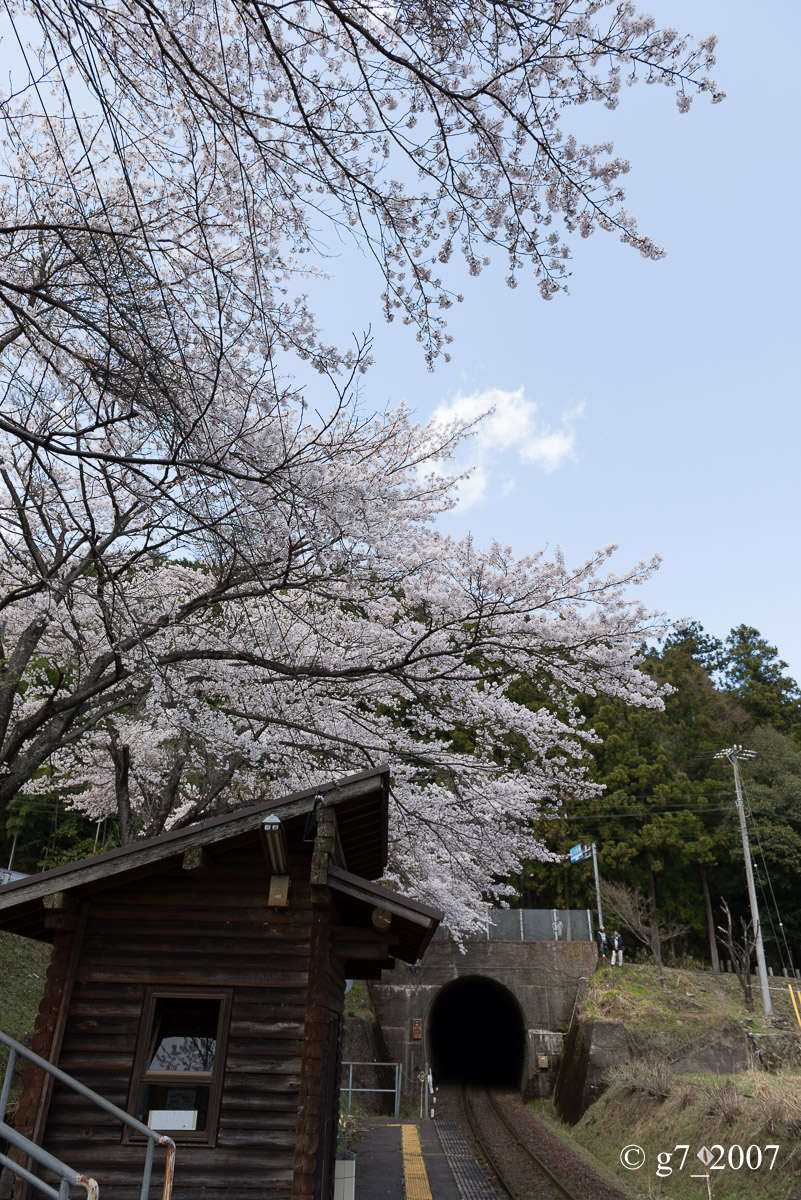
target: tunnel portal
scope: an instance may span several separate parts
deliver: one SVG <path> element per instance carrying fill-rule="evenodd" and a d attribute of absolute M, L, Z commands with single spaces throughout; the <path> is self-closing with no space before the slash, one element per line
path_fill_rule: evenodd
<path fill-rule="evenodd" d="M 484 977 L 469 977 L 458 980 L 442 989 L 433 1002 L 428 1025 L 429 1054 L 436 1085 L 451 1082 L 481 1083 L 494 1086 L 521 1087 L 525 1058 L 526 1036 L 522 1012 L 514 996 L 503 985 Z"/>

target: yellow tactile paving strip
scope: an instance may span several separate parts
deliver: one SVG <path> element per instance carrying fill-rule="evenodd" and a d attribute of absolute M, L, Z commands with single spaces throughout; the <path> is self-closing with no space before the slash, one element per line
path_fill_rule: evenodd
<path fill-rule="evenodd" d="M 404 1171 L 406 1200 L 433 1200 L 432 1194 L 425 1166 L 417 1126 L 410 1124 L 404 1124 L 401 1128 L 401 1143 Z"/>

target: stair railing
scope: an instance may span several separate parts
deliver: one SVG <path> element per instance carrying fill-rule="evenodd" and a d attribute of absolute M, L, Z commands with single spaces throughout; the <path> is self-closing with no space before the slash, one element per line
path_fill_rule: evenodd
<path fill-rule="evenodd" d="M 162 1200 L 171 1200 L 174 1172 L 175 1144 L 172 1139 L 145 1125 L 4 1033 L 0 1030 L 0 1043 L 9 1048 L 9 1056 L 0 1097 L 0 1138 L 4 1138 L 10 1145 L 24 1152 L 35 1162 L 58 1176 L 61 1181 L 57 1189 L 46 1183 L 5 1154 L 0 1153 L 0 1162 L 52 1200 L 69 1200 L 70 1185 L 86 1188 L 87 1200 L 98 1200 L 99 1184 L 87 1174 L 80 1174 L 10 1127 L 5 1120 L 13 1075 L 18 1059 L 23 1058 L 41 1069 L 72 1090 L 146 1139 L 147 1145 L 139 1200 L 148 1200 L 151 1180 L 155 1145 L 165 1146 L 166 1156 Z"/>

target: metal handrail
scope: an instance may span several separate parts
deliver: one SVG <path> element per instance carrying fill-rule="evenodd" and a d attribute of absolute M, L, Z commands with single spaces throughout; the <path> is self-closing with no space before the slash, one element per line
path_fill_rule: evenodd
<path fill-rule="evenodd" d="M 348 1105 L 347 1112 L 350 1116 L 352 1096 L 355 1093 L 381 1093 L 394 1094 L 394 1113 L 395 1119 L 399 1118 L 402 1075 L 402 1067 L 401 1063 L 358 1062 L 352 1061 L 341 1063 L 342 1069 L 349 1068 L 348 1086 L 342 1083 L 340 1089 L 342 1093 L 348 1092 Z M 395 1082 L 392 1088 L 353 1088 L 353 1071 L 354 1067 L 388 1068 L 393 1067 L 395 1075 Z"/>
<path fill-rule="evenodd" d="M 175 1144 L 172 1139 L 150 1128 L 7 1035 L 0 1030 L 0 1043 L 9 1048 L 9 1056 L 0 1097 L 0 1134 L 13 1145 L 23 1150 L 35 1161 L 60 1176 L 62 1182 L 58 1191 L 45 1184 L 30 1172 L 4 1155 L 0 1155 L 0 1160 L 15 1173 L 55 1200 L 67 1200 L 70 1185 L 86 1187 L 88 1200 L 98 1200 L 98 1183 L 88 1175 L 81 1175 L 4 1123 L 12 1078 L 18 1057 L 26 1059 L 146 1139 L 147 1145 L 140 1200 L 148 1200 L 155 1144 L 166 1148 L 166 1158 L 162 1200 L 171 1200 L 174 1172 Z"/>
<path fill-rule="evenodd" d="M 60 1177 L 61 1183 L 57 1190 L 17 1163 L 5 1154 L 0 1153 L 0 1162 L 53 1200 L 68 1200 L 70 1186 L 83 1186 L 87 1193 L 87 1200 L 97 1200 L 99 1193 L 99 1187 L 96 1181 L 88 1175 L 79 1173 L 13 1129 L 4 1122 L 0 1120 L 0 1136 L 13 1146 L 25 1152 L 38 1163 Z"/>

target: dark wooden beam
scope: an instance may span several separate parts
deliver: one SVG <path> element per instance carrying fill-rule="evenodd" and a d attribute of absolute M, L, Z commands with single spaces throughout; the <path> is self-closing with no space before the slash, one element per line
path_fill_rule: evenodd
<path fill-rule="evenodd" d="M 328 866 L 329 859 L 334 850 L 336 838 L 336 819 L 333 809 L 321 803 L 317 811 L 317 829 L 315 837 L 311 868 L 310 881 L 313 886 L 325 886 L 327 882 Z"/>
<path fill-rule="evenodd" d="M 343 960 L 346 977 L 351 979 L 380 980 L 383 972 L 392 970 L 395 966 L 395 958 L 390 958 L 380 962 L 374 962 L 355 959 L 347 959 Z"/>
<path fill-rule="evenodd" d="M 60 932 L 69 931 L 75 929 L 77 921 L 77 913 L 70 911 L 45 911 L 43 919 L 44 929 L 53 932 Z"/>
<path fill-rule="evenodd" d="M 82 902 L 79 907 L 73 897 L 60 893 L 77 911 L 68 913 L 73 921 L 73 931 L 69 943 L 68 959 L 54 1028 L 46 1057 L 51 1064 L 58 1065 L 82 948 L 89 907 L 88 902 Z M 39 1102 L 31 1139 L 40 1146 L 44 1132 L 55 1081 L 52 1075 L 44 1074 Z M 45 902 L 57 898 L 45 896 Z M 28 1169 L 34 1169 L 31 1159 Z"/>
<path fill-rule="evenodd" d="M 399 940 L 399 934 L 394 931 L 379 932 L 371 927 L 342 925 L 332 928 L 332 940 L 336 942 L 341 940 L 346 941 L 361 941 L 375 943 L 393 944 Z"/>
<path fill-rule="evenodd" d="M 46 910 L 62 912 L 77 912 L 78 906 L 77 900 L 66 891 L 61 890 L 43 897 L 42 903 Z"/>
<path fill-rule="evenodd" d="M 332 953 L 341 958 L 374 961 L 389 958 L 392 949 L 391 945 L 359 942 L 336 942 L 332 948 Z"/>
<path fill-rule="evenodd" d="M 204 878 L 209 875 L 210 863 L 210 859 L 204 847 L 202 846 L 195 846 L 184 851 L 182 862 L 182 869 L 194 877 L 199 878 Z"/>

